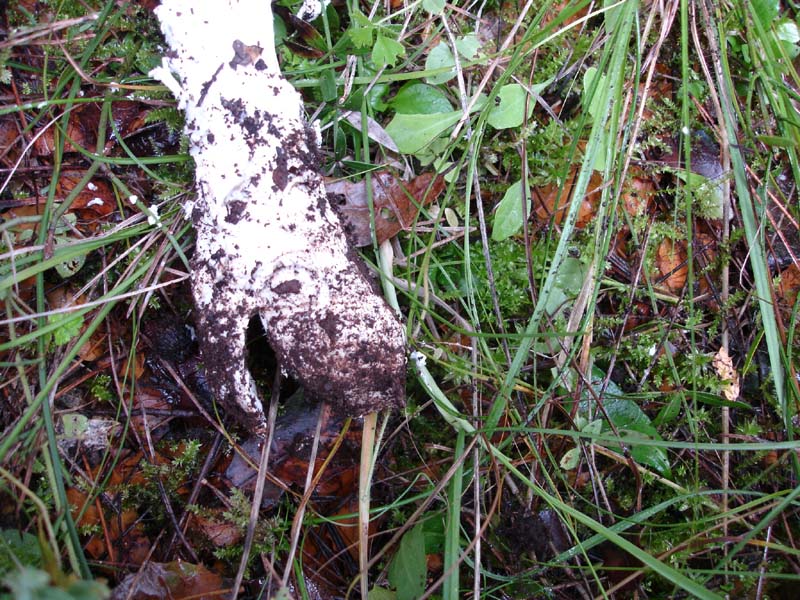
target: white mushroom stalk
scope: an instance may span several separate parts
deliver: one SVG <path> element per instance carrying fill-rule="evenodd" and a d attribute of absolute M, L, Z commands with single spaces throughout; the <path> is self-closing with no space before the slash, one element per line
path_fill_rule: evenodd
<path fill-rule="evenodd" d="M 222 405 L 237 412 L 240 422 L 259 432 L 265 425 L 263 406 L 245 362 L 245 335 L 249 320 L 258 313 L 282 367 L 305 387 L 306 392 L 331 403 L 351 417 L 403 404 L 406 360 L 404 330 L 392 311 L 373 289 L 357 256 L 349 247 L 337 215 L 331 210 L 319 172 L 318 134 L 304 119 L 300 94 L 281 76 L 274 46 L 272 9 L 269 0 L 208 1 L 166 0 L 156 11 L 171 51 L 153 74 L 172 90 L 186 114 L 186 131 L 196 165 L 197 199 L 185 207 L 197 233 L 192 280 L 199 340 L 209 382 Z"/>

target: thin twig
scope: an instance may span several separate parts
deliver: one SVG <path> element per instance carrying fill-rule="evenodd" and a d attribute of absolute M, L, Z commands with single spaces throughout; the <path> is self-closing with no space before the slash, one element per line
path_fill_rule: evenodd
<path fill-rule="evenodd" d="M 299 540 L 301 528 L 306 510 L 315 486 L 314 474 L 316 461 L 321 433 L 321 428 L 327 412 L 327 405 L 323 404 L 320 408 L 318 415 L 315 433 L 313 438 L 304 487 L 304 494 L 299 503 L 293 519 L 290 535 L 290 547 L 286 562 L 282 579 L 282 586 L 287 586 Z"/>
<path fill-rule="evenodd" d="M 271 395 L 267 421 L 267 437 L 262 441 L 261 455 L 248 526 L 243 547 L 242 557 L 231 594 L 231 600 L 236 600 L 238 592 L 243 580 L 252 547 L 263 495 L 270 449 L 275 429 L 280 392 L 281 378 L 281 366 L 276 364 L 275 375 Z"/>

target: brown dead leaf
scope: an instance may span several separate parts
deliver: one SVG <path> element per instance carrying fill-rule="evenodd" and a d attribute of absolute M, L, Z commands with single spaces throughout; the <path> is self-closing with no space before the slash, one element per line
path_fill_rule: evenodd
<path fill-rule="evenodd" d="M 728 401 L 733 401 L 737 399 L 740 393 L 739 376 L 727 351 L 724 347 L 721 347 L 711 362 L 723 384 L 723 394 Z"/>
<path fill-rule="evenodd" d="M 167 563 L 159 563 L 149 562 L 136 573 L 129 574 L 111 594 L 111 600 L 159 600 L 165 598 L 176 600 L 216 600 L 230 594 L 221 594 L 228 587 L 219 575 L 208 570 L 205 566 L 178 561 Z"/>
<path fill-rule="evenodd" d="M 314 469 L 317 473 L 324 464 L 342 429 L 344 420 L 332 414 L 329 406 L 300 397 L 292 397 L 287 402 L 287 408 L 283 415 L 278 416 L 270 454 L 271 475 L 286 487 L 292 486 L 303 487 L 309 468 L 310 452 L 319 419 L 322 418 L 318 454 Z M 357 455 L 360 432 L 352 426 L 345 435 L 344 441 L 326 467 L 315 490 L 317 497 L 340 498 L 355 493 L 358 467 Z M 224 473 L 232 485 L 243 490 L 253 489 L 256 471 L 237 453 Z M 261 450 L 261 438 L 253 437 L 241 442 L 240 446 L 254 464 L 258 464 Z M 265 489 L 265 499 L 261 506 L 277 503 L 282 490 L 276 485 L 268 484 Z"/>
<path fill-rule="evenodd" d="M 92 559 L 99 560 L 105 558 L 131 564 L 142 564 L 149 553 L 151 542 L 145 533 L 138 514 L 132 510 L 127 510 L 117 513 L 109 509 L 101 509 L 102 504 L 98 498 L 88 505 L 77 523 L 83 529 L 99 531 L 90 535 L 84 544 L 84 550 Z M 66 490 L 68 502 L 76 519 L 80 513 L 81 509 L 88 500 L 87 494 L 83 490 L 73 487 Z"/>
<path fill-rule="evenodd" d="M 19 156 L 19 143 L 22 139 L 19 133 L 17 123 L 14 117 L 10 115 L 5 115 L 0 120 L 0 158 L 5 166 L 12 166 Z"/>
<path fill-rule="evenodd" d="M 645 102 L 645 107 L 642 113 L 642 118 L 643 122 L 648 122 L 655 117 L 654 109 L 657 103 L 664 104 L 664 98 L 668 101 L 672 99 L 673 93 L 673 78 L 667 65 L 662 63 L 658 63 L 655 68 L 655 73 L 649 88 L 645 86 L 644 82 L 639 85 L 639 102 Z"/>
<path fill-rule="evenodd" d="M 330 521 L 306 529 L 302 551 L 303 563 L 310 578 L 322 593 L 322 598 L 336 597 L 335 589 L 347 584 L 356 573 L 354 566 L 358 564 L 359 529 L 357 516 L 358 506 L 357 496 L 354 495 L 344 501 L 339 509 L 331 517 Z M 368 536 L 372 539 L 379 534 L 385 515 L 370 519 Z"/>
<path fill-rule="evenodd" d="M 632 167 L 629 171 L 627 180 L 626 180 L 621 197 L 623 207 L 629 216 L 636 217 L 649 212 L 655 200 L 656 188 L 652 178 L 648 177 L 640 168 Z"/>
<path fill-rule="evenodd" d="M 379 244 L 394 236 L 402 230 L 408 229 L 414 222 L 419 212 L 419 207 L 426 205 L 435 200 L 444 188 L 445 183 L 443 178 L 430 173 L 423 174 L 406 183 L 402 182 L 389 172 L 383 171 L 372 175 L 372 193 L 375 216 L 376 237 Z M 372 238 L 370 227 L 370 211 L 367 196 L 366 181 L 354 182 L 341 180 L 325 182 L 331 203 L 344 222 L 345 228 L 353 244 L 360 247 L 372 245 Z"/>
<path fill-rule="evenodd" d="M 800 288 L 800 267 L 793 263 L 780 273 L 780 283 L 778 287 L 778 292 L 779 296 L 788 308 L 792 308 L 796 302 Z"/>
<path fill-rule="evenodd" d="M 168 396 L 161 389 L 148 385 L 140 384 L 136 386 L 133 407 L 134 411 L 129 424 L 143 435 L 147 428 L 155 441 L 160 439 L 167 431 L 162 426 L 167 424 L 170 419 L 168 415 L 173 407 Z M 147 426 L 142 415 L 142 410 L 147 414 Z"/>
<path fill-rule="evenodd" d="M 571 170 L 563 187 L 553 183 L 533 189 L 532 197 L 534 214 L 538 224 L 542 226 L 552 223 L 558 225 L 562 223 L 570 204 L 577 173 L 575 165 Z M 587 193 L 581 202 L 576 223 L 577 227 L 581 228 L 587 225 L 594 218 L 601 193 L 602 177 L 599 172 L 593 172 L 587 187 Z"/>
<path fill-rule="evenodd" d="M 96 145 L 98 124 L 100 117 L 100 107 L 96 103 L 81 104 L 72 110 L 68 118 L 66 133 L 67 138 L 64 148 L 66 152 L 78 152 L 77 148 L 93 150 Z M 52 155 L 56 147 L 57 133 L 61 134 L 57 124 L 52 124 L 34 141 L 33 150 L 34 155 L 41 157 L 48 157 Z"/>
<path fill-rule="evenodd" d="M 101 219 L 107 217 L 116 210 L 116 199 L 111 185 L 102 179 L 93 178 L 78 192 L 70 206 L 70 210 L 76 212 L 81 219 L 88 220 Z M 83 177 L 83 173 L 74 171 L 64 172 L 57 183 L 56 195 L 63 199 L 73 192 Z"/>
<path fill-rule="evenodd" d="M 568 8 L 572 8 L 573 4 L 564 0 L 548 7 L 540 24 L 540 28 L 545 28 L 548 24 L 556 18 L 561 17 Z M 560 22 L 560 26 L 565 28 L 576 21 L 585 17 L 590 7 L 587 5 L 576 11 L 567 18 Z M 517 13 L 513 12 L 509 16 L 512 22 L 514 21 Z M 504 3 L 504 5 L 510 8 L 515 5 Z"/>
<path fill-rule="evenodd" d="M 688 270 L 686 262 L 687 256 L 686 248 L 683 242 L 673 240 L 665 238 L 660 244 L 656 251 L 655 262 L 655 268 L 657 279 L 657 284 L 668 289 L 672 293 L 679 294 L 685 285 L 687 278 Z"/>
<path fill-rule="evenodd" d="M 241 539 L 241 530 L 233 524 L 222 515 L 224 509 L 210 509 L 219 518 L 214 518 L 196 514 L 190 514 L 188 530 L 196 534 L 200 534 L 216 547 L 226 547 L 238 544 Z"/>
<path fill-rule="evenodd" d="M 693 132 L 691 146 L 691 171 L 710 180 L 720 179 L 724 173 L 720 160 L 720 149 L 716 141 L 701 130 Z M 685 165 L 683 153 L 678 139 L 667 140 L 668 151 L 652 162 L 665 165 L 677 169 L 684 169 Z"/>

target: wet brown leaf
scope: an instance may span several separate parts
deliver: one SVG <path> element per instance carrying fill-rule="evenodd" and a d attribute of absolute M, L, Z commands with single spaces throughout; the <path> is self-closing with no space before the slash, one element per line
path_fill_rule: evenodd
<path fill-rule="evenodd" d="M 657 284 L 668 289 L 672 293 L 679 294 L 685 285 L 687 278 L 688 270 L 686 262 L 687 256 L 685 243 L 669 239 L 664 239 L 657 249 L 655 259 L 655 268 L 657 279 Z"/>
<path fill-rule="evenodd" d="M 555 183 L 534 188 L 532 193 L 533 209 L 537 223 L 542 226 L 552 223 L 560 225 L 565 217 L 570 204 L 573 191 L 573 187 L 577 177 L 577 167 L 573 166 L 562 189 Z M 600 172 L 593 172 L 587 187 L 587 193 L 581 203 L 577 217 L 576 226 L 581 228 L 587 225 L 594 217 L 600 198 L 600 187 L 602 183 L 602 178 Z"/>
<path fill-rule="evenodd" d="M 19 151 L 18 144 L 21 139 L 19 135 L 17 124 L 13 116 L 7 115 L 0 119 L 0 157 L 2 157 L 2 162 L 7 166 L 11 166 L 17 159 L 19 155 Z"/>
<path fill-rule="evenodd" d="M 108 508 L 101 509 L 102 503 L 96 499 L 88 505 L 77 523 L 80 528 L 99 531 L 90 535 L 84 544 L 85 553 L 95 560 L 105 559 L 132 564 L 142 564 L 149 553 L 151 542 L 145 533 L 139 520 L 139 514 L 132 510 L 125 510 L 118 514 Z M 76 519 L 88 498 L 84 491 L 74 487 L 67 489 L 67 499 Z"/>
<path fill-rule="evenodd" d="M 241 530 L 222 516 L 223 509 L 217 509 L 214 511 L 219 517 L 218 519 L 207 516 L 195 514 L 190 514 L 189 527 L 189 531 L 200 534 L 216 547 L 224 547 L 234 545 L 240 542 L 241 538 Z"/>
<path fill-rule="evenodd" d="M 108 217 L 116 208 L 116 199 L 111 186 L 104 179 L 93 178 L 78 192 L 70 206 L 70 210 L 76 212 L 80 218 L 88 220 Z M 63 199 L 73 192 L 80 182 L 84 173 L 72 171 L 63 173 L 58 182 L 57 186 L 56 195 Z"/>
<path fill-rule="evenodd" d="M 790 265 L 780 273 L 780 283 L 778 287 L 778 292 L 779 296 L 788 308 L 792 308 L 796 302 L 800 288 L 800 267 L 794 264 Z"/>
<path fill-rule="evenodd" d="M 629 171 L 629 175 L 625 183 L 621 197 L 623 207 L 629 216 L 636 217 L 649 212 L 654 204 L 656 188 L 651 178 L 646 176 L 640 169 L 634 167 Z"/>
<path fill-rule="evenodd" d="M 419 212 L 419 207 L 430 203 L 437 198 L 444 188 L 445 183 L 443 177 L 428 173 L 421 175 L 406 183 L 402 182 L 389 172 L 383 171 L 372 175 L 372 192 L 375 215 L 376 238 L 379 243 L 391 238 L 402 230 L 407 229 L 413 224 Z M 325 183 L 331 203 L 344 221 L 345 228 L 353 244 L 360 247 L 372 245 L 372 238 L 370 228 L 370 211 L 367 196 L 366 181 L 354 182 L 339 180 Z"/>
<path fill-rule="evenodd" d="M 178 561 L 167 563 L 147 563 L 139 572 L 128 575 L 112 593 L 111 600 L 159 600 L 165 598 L 176 600 L 216 600 L 225 595 L 220 593 L 227 587 L 220 576 L 208 570 L 205 566 Z"/>
<path fill-rule="evenodd" d="M 73 109 L 68 118 L 66 133 L 67 138 L 64 147 L 65 152 L 77 152 L 79 148 L 90 150 L 94 150 L 97 142 L 97 131 L 100 114 L 100 106 L 94 103 L 79 105 Z M 36 156 L 43 157 L 50 157 L 55 150 L 57 143 L 57 137 L 61 132 L 56 124 L 51 124 L 34 142 L 33 151 Z"/>

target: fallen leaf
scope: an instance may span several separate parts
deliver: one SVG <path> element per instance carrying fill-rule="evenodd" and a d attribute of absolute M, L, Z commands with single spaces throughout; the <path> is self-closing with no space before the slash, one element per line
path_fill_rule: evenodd
<path fill-rule="evenodd" d="M 192 598 L 194 600 L 216 600 L 223 595 L 219 592 L 226 591 L 227 586 L 219 575 L 212 572 L 203 566 L 180 561 L 167 563 L 149 562 L 137 572 L 127 576 L 113 592 L 111 596 L 111 600 L 155 600 L 165 598 L 180 600 Z"/>
<path fill-rule="evenodd" d="M 419 176 L 406 183 L 402 182 L 389 172 L 383 171 L 371 175 L 376 237 L 379 244 L 411 226 L 417 217 L 420 207 L 429 204 L 441 193 L 445 184 L 443 177 L 427 173 Z M 366 181 L 354 182 L 340 180 L 326 182 L 326 186 L 331 203 L 342 219 L 349 237 L 354 245 L 361 247 L 373 244 L 370 226 L 370 210 L 368 201 Z"/>
<path fill-rule="evenodd" d="M 622 205 L 627 214 L 632 217 L 636 217 L 648 212 L 654 203 L 656 191 L 655 185 L 651 178 L 647 177 L 642 170 L 632 166 L 629 172 L 621 195 Z"/>
<path fill-rule="evenodd" d="M 94 151 L 97 140 L 97 129 L 100 116 L 100 107 L 95 102 L 76 106 L 70 113 L 67 121 L 66 134 L 67 138 L 64 148 L 65 152 L 77 152 L 79 148 Z M 33 147 L 34 155 L 41 157 L 51 157 L 56 148 L 58 138 L 56 134 L 60 131 L 58 127 L 58 122 L 49 126 L 35 141 Z"/>
<path fill-rule="evenodd" d="M 286 411 L 278 417 L 270 453 L 271 475 L 287 486 L 303 486 L 309 468 L 310 450 L 317 427 L 317 423 L 321 419 L 319 447 L 314 471 L 319 470 L 325 462 L 331 449 L 341 432 L 344 420 L 332 414 L 330 408 L 296 394 L 286 402 Z M 315 490 L 317 497 L 341 498 L 355 493 L 358 467 L 357 450 L 361 432 L 352 426 L 346 434 L 344 442 L 339 448 L 336 455 L 328 464 Z M 237 452 L 226 471 L 226 477 L 234 487 L 248 491 L 254 486 L 256 471 Z M 260 458 L 262 438 L 255 436 L 241 442 L 240 446 L 254 464 L 258 464 Z M 272 506 L 279 500 L 282 489 L 268 482 L 262 507 Z"/>
<path fill-rule="evenodd" d="M 532 197 L 534 214 L 539 225 L 544 226 L 550 224 L 560 225 L 565 217 L 570 204 L 573 191 L 573 187 L 576 180 L 576 167 L 573 167 L 569 174 L 563 187 L 555 183 L 537 187 L 533 189 Z M 594 217 L 600 198 L 600 188 L 602 184 L 602 175 L 598 172 L 593 172 L 589 181 L 586 195 L 581 201 L 576 222 L 577 228 L 582 228 L 591 222 Z"/>
<path fill-rule="evenodd" d="M 683 242 L 681 242 L 665 238 L 660 244 L 656 251 L 655 262 L 655 269 L 657 276 L 657 283 L 675 294 L 680 293 L 686 283 L 688 271 L 686 261 L 687 257 L 686 248 Z"/>
<path fill-rule="evenodd" d="M 399 153 L 397 146 L 392 138 L 386 131 L 374 118 L 367 116 L 367 134 L 369 138 L 388 149 L 394 152 Z M 360 113 L 353 111 L 349 111 L 342 116 L 358 131 L 361 131 L 363 126 L 362 117 Z"/>
<path fill-rule="evenodd" d="M 726 349 L 721 347 L 712 361 L 712 365 L 723 382 L 723 394 L 727 400 L 732 401 L 737 399 L 740 392 L 739 377 L 738 373 L 734 367 L 733 362 Z"/>
<path fill-rule="evenodd" d="M 780 273 L 780 282 L 778 288 L 778 294 L 788 308 L 791 309 L 796 302 L 800 288 L 800 267 L 793 263 Z"/>
<path fill-rule="evenodd" d="M 111 186 L 104 179 L 92 178 L 83 188 L 79 190 L 70 205 L 70 210 L 76 212 L 82 220 L 94 220 L 107 217 L 116 210 L 116 198 Z M 70 171 L 62 174 L 58 182 L 56 192 L 57 197 L 63 199 L 73 192 L 80 182 L 84 174 L 76 171 Z"/>
<path fill-rule="evenodd" d="M 218 516 L 218 518 L 196 514 L 190 514 L 189 525 L 188 529 L 194 533 L 199 533 L 216 547 L 225 547 L 232 546 L 239 543 L 241 539 L 241 530 L 222 515 L 223 509 L 208 509 L 214 511 Z"/>

